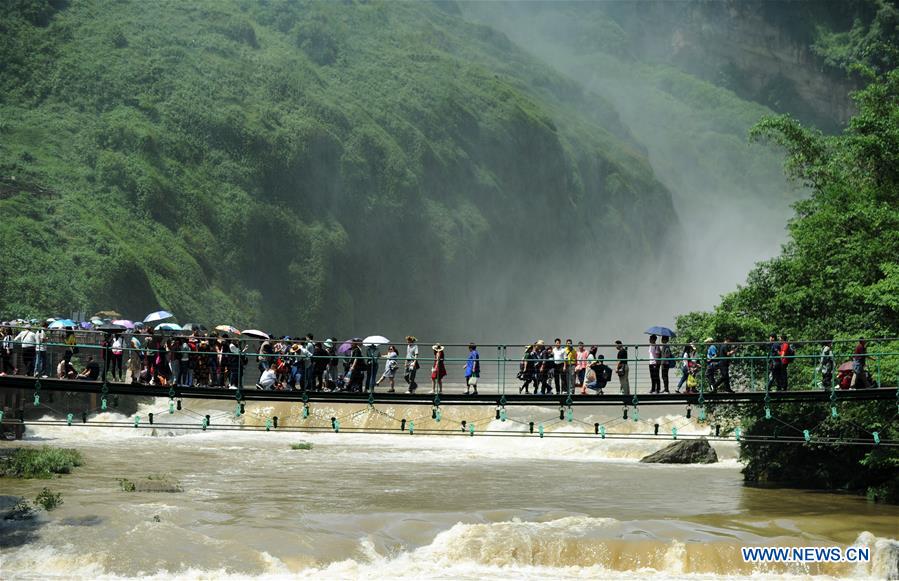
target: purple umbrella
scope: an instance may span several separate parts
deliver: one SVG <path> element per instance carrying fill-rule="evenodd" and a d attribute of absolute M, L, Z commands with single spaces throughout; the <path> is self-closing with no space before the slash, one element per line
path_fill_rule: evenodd
<path fill-rule="evenodd" d="M 338 355 L 342 355 L 351 351 L 352 349 L 352 340 L 346 341 L 338 347 L 337 352 Z"/>

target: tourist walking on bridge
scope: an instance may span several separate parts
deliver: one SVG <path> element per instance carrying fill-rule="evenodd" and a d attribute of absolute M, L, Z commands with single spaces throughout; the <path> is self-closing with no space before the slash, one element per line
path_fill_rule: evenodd
<path fill-rule="evenodd" d="M 113 338 L 111 345 L 110 367 L 112 379 L 114 381 L 124 381 L 123 361 L 124 349 L 123 351 L 124 343 L 121 334 L 116 334 Z"/>
<path fill-rule="evenodd" d="M 780 341 L 780 346 L 778 352 L 779 365 L 777 367 L 776 383 L 779 391 L 784 391 L 788 390 L 788 366 L 792 363 L 795 352 L 790 344 L 786 335 L 781 335 Z"/>
<path fill-rule="evenodd" d="M 555 338 L 552 350 L 552 362 L 553 380 L 556 394 L 561 394 L 562 388 L 561 384 L 566 358 L 565 349 L 562 345 L 560 338 Z"/>
<path fill-rule="evenodd" d="M 834 388 L 833 381 L 833 375 L 835 364 L 835 360 L 832 349 L 832 341 L 826 340 L 823 345 L 819 363 L 819 371 L 821 378 L 821 387 L 826 390 Z"/>
<path fill-rule="evenodd" d="M 854 351 L 852 359 L 853 363 L 853 374 L 850 386 L 857 389 L 866 389 L 867 385 L 865 372 L 865 368 L 867 356 L 866 341 L 864 337 L 860 337 Z"/>
<path fill-rule="evenodd" d="M 728 393 L 733 393 L 731 386 L 729 373 L 732 357 L 736 354 L 737 348 L 731 337 L 726 337 L 724 343 L 718 347 L 718 363 L 719 377 L 715 384 L 712 385 L 713 391 L 717 392 L 720 389 Z"/>
<path fill-rule="evenodd" d="M 716 382 L 716 376 L 719 363 L 718 359 L 719 351 L 718 347 L 714 342 L 714 338 L 710 337 L 703 342 L 707 345 L 706 358 L 706 377 L 707 383 L 710 389 L 715 387 Z"/>
<path fill-rule="evenodd" d="M 475 343 L 469 343 L 469 353 L 465 367 L 466 395 L 469 395 L 469 391 L 471 390 L 471 395 L 478 395 L 477 388 L 478 379 L 480 374 L 480 366 L 479 355 Z"/>
<path fill-rule="evenodd" d="M 445 364 L 444 347 L 438 343 L 432 346 L 432 348 L 434 355 L 434 360 L 431 371 L 432 387 L 431 394 L 437 394 L 442 393 L 442 379 L 447 375 Z"/>
<path fill-rule="evenodd" d="M 586 395 L 586 387 L 585 382 L 588 365 L 588 358 L 589 354 L 583 342 L 579 341 L 576 353 L 575 378 L 575 388 L 581 387 L 581 393 Z"/>
<path fill-rule="evenodd" d="M 536 367 L 539 362 L 537 361 L 536 348 L 533 344 L 526 346 L 524 354 L 520 363 L 520 372 L 517 378 L 523 382 L 519 389 L 519 393 L 529 394 L 529 386 L 533 384 L 535 395 L 538 391 L 538 384 Z"/>
<path fill-rule="evenodd" d="M 664 393 L 669 393 L 669 371 L 676 366 L 676 361 L 673 356 L 671 348 L 669 344 L 669 338 L 666 334 L 661 337 L 661 356 L 660 369 L 663 389 Z"/>
<path fill-rule="evenodd" d="M 417 339 L 410 335 L 406 337 L 407 346 L 406 350 L 404 379 L 408 386 L 407 393 L 414 393 L 417 388 L 416 375 L 417 371 L 420 367 L 419 359 L 419 349 L 417 343 Z"/>
<path fill-rule="evenodd" d="M 779 369 L 781 365 L 780 358 L 780 344 L 775 333 L 771 333 L 769 336 L 768 350 L 767 357 L 769 378 L 767 383 L 766 390 L 769 390 L 777 384 L 777 379 L 779 375 Z"/>
<path fill-rule="evenodd" d="M 365 384 L 366 388 L 369 392 L 373 392 L 376 382 L 379 365 L 380 352 L 378 344 L 369 344 L 366 349 L 367 365 L 368 373 Z"/>
<path fill-rule="evenodd" d="M 565 374 L 563 380 L 565 393 L 572 394 L 574 389 L 575 379 L 575 369 L 577 360 L 576 356 L 576 352 L 573 346 L 573 341 L 567 338 L 565 346 L 565 362 L 564 366 L 565 370 Z"/>
<path fill-rule="evenodd" d="M 691 362 L 693 362 L 695 358 L 696 348 L 693 344 L 686 344 L 683 349 L 680 363 L 682 375 L 677 386 L 676 391 L 677 393 L 681 393 L 681 389 L 686 383 L 687 385 L 690 376 L 691 368 Z"/>
<path fill-rule="evenodd" d="M 549 347 L 545 345 L 543 340 L 538 340 L 535 347 L 535 363 L 538 374 L 538 380 L 540 387 L 540 394 L 545 395 L 549 394 L 553 391 L 550 385 L 550 375 L 552 374 L 554 365 L 552 351 Z"/>
<path fill-rule="evenodd" d="M 363 382 L 366 363 L 364 360 L 361 347 L 361 339 L 352 339 L 350 354 L 350 362 L 346 376 L 347 390 L 350 392 L 361 392 L 363 388 Z"/>
<path fill-rule="evenodd" d="M 649 373 L 651 385 L 650 393 L 660 393 L 661 389 L 660 374 L 660 367 L 661 349 L 657 342 L 657 336 L 653 334 L 649 336 L 649 347 L 648 351 L 649 357 Z"/>
<path fill-rule="evenodd" d="M 36 355 L 35 354 L 36 338 L 35 334 L 29 327 L 25 327 L 15 337 L 14 342 L 20 346 L 25 375 L 29 376 L 33 375 Z"/>
<path fill-rule="evenodd" d="M 627 348 L 623 344 L 621 340 L 616 340 L 615 345 L 617 349 L 617 358 L 616 373 L 619 379 L 621 394 L 625 395 L 629 395 L 630 388 L 629 383 L 629 369 Z"/>
<path fill-rule="evenodd" d="M 35 333 L 35 366 L 34 377 L 47 377 L 47 368 L 48 364 L 47 351 L 47 346 L 46 344 L 48 340 L 45 329 L 48 323 L 44 323 Z"/>
<path fill-rule="evenodd" d="M 0 327 L 0 376 L 15 374 L 16 370 L 13 365 L 13 348 L 14 344 L 11 329 L 7 327 Z"/>
<path fill-rule="evenodd" d="M 386 378 L 389 383 L 388 393 L 395 393 L 395 378 L 396 372 L 399 366 L 398 361 L 398 353 L 396 349 L 393 345 L 389 345 L 386 356 L 385 367 L 383 374 L 381 376 L 374 385 L 379 386 L 382 381 Z"/>

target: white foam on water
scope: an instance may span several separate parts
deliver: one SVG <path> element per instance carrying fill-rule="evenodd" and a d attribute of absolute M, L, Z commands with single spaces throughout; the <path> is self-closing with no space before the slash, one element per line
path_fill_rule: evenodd
<path fill-rule="evenodd" d="M 518 520 L 474 524 L 458 523 L 437 534 L 433 541 L 423 546 L 380 554 L 371 538 L 360 538 L 355 557 L 316 566 L 305 564 L 293 567 L 264 551 L 256 552 L 253 560 L 259 569 L 252 574 L 230 571 L 226 568 L 206 569 L 184 566 L 172 571 L 144 571 L 125 577 L 108 572 L 109 555 L 101 553 L 76 554 L 73 546 L 66 545 L 56 549 L 46 546 L 29 545 L 5 552 L 3 560 L 4 579 L 124 579 L 128 578 L 171 579 L 284 579 L 314 576 L 326 579 L 584 579 L 610 578 L 633 579 L 648 577 L 670 579 L 737 579 L 753 577 L 780 579 L 892 578 L 896 572 L 899 542 L 862 532 L 854 545 L 871 547 L 871 562 L 832 574 L 811 575 L 806 571 L 781 571 L 771 568 L 748 569 L 737 557 L 740 541 L 732 540 L 727 543 L 686 543 L 676 539 L 625 539 L 622 534 L 634 526 L 609 518 L 570 516 L 542 522 Z"/>

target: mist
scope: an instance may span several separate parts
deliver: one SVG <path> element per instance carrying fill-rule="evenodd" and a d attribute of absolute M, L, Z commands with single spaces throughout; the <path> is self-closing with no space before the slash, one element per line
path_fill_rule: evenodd
<path fill-rule="evenodd" d="M 764 144 L 750 144 L 747 133 L 752 124 L 772 111 L 673 67 L 641 62 L 628 47 L 664 42 L 657 36 L 658 22 L 646 26 L 647 36 L 620 40 L 625 33 L 609 17 L 607 25 L 611 39 L 591 38 L 585 41 L 585 34 L 604 32 L 595 22 L 604 15 L 597 3 L 490 3 L 462 3 L 466 16 L 502 31 L 516 44 L 574 80 L 588 92 L 610 103 L 649 161 L 656 176 L 672 194 L 674 208 L 668 228 L 659 227 L 659 250 L 647 260 L 636 260 L 632 270 L 616 271 L 605 269 L 603 260 L 611 253 L 625 256 L 633 250 L 624 245 L 595 249 L 596 263 L 589 267 L 605 270 L 613 283 L 602 294 L 572 276 L 564 292 L 576 309 L 564 309 L 551 316 L 551 323 L 576 336 L 608 343 L 617 338 L 635 341 L 643 340 L 642 330 L 651 325 L 673 326 L 677 314 L 713 308 L 723 294 L 736 289 L 756 263 L 776 256 L 787 238 L 786 225 L 792 214 L 791 204 L 804 194 L 783 177 L 781 153 Z M 672 27 L 670 42 L 679 34 Z M 716 53 L 716 46 L 707 46 L 708 53 Z"/>

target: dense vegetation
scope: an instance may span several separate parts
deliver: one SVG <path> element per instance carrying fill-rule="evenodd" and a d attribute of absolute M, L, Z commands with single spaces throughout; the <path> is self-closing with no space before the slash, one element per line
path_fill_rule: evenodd
<path fill-rule="evenodd" d="M 789 225 L 790 240 L 779 257 L 763 263 L 751 272 L 745 285 L 727 295 L 713 312 L 688 314 L 678 319 L 678 328 L 688 340 L 729 335 L 745 340 L 764 340 L 771 330 L 794 337 L 853 340 L 859 336 L 893 338 L 899 336 L 899 137 L 899 71 L 893 70 L 880 76 L 855 95 L 858 111 L 842 135 L 826 136 L 786 116 L 767 118 L 754 129 L 755 137 L 772 139 L 786 149 L 788 173 L 812 188 L 812 197 L 796 204 L 796 215 Z M 881 447 L 803 445 L 799 446 L 742 445 L 742 456 L 747 460 L 746 479 L 788 482 L 805 486 L 865 490 L 877 497 L 899 502 L 899 452 Z M 829 406 L 787 406 L 774 412 L 780 421 L 813 428 L 816 436 L 871 439 L 875 430 L 883 440 L 899 438 L 896 403 L 844 405 L 838 417 L 829 416 Z M 896 385 L 899 378 L 899 341 L 875 341 L 868 350 L 887 354 L 870 363 L 884 385 Z M 747 435 L 770 432 L 776 421 L 764 420 L 760 410 L 750 410 L 743 418 Z M 813 364 L 793 365 L 793 382 L 810 383 Z M 838 363 L 844 361 L 854 344 L 837 344 Z M 798 353 L 814 356 L 813 348 L 799 348 Z"/>
<path fill-rule="evenodd" d="M 452 4 L 377 2 L 314 2 L 230 0 L 201 2 L 14 0 L 0 5 L 0 215 L 0 318 L 111 308 L 136 318 L 161 306 L 188 320 L 258 326 L 276 331 L 438 333 L 446 338 L 477 323 L 481 336 L 500 329 L 529 328 L 542 315 L 531 308 L 529 296 L 507 296 L 509 289 L 527 288 L 538 297 L 557 289 L 557 276 L 536 276 L 532 261 L 509 258 L 536 246 L 535 258 L 566 273 L 614 240 L 629 256 L 609 255 L 606 264 L 624 278 L 633 264 L 657 250 L 667 229 L 675 227 L 668 191 L 655 178 L 640 149 L 608 103 L 525 54 L 494 29 L 466 22 Z M 599 269 L 585 269 L 578 278 L 597 291 L 611 284 Z M 565 244 L 554 244 L 552 234 L 565 231 Z"/>
<path fill-rule="evenodd" d="M 0 460 L 0 475 L 21 478 L 38 478 L 47 479 L 56 474 L 69 474 L 74 467 L 82 465 L 83 461 L 81 454 L 77 450 L 71 449 L 54 448 L 47 446 L 33 448 L 21 448 L 16 450 L 8 456 Z"/>

